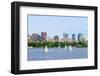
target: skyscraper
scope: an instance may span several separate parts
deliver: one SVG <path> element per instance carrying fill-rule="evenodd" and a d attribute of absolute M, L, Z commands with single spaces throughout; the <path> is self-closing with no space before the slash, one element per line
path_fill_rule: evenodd
<path fill-rule="evenodd" d="M 38 36 L 38 40 L 41 40 L 41 36 L 39 34 Z"/>
<path fill-rule="evenodd" d="M 72 34 L 72 41 L 76 41 L 76 35 L 74 34 Z"/>
<path fill-rule="evenodd" d="M 63 39 L 66 40 L 68 39 L 68 34 L 67 33 L 63 33 Z"/>
<path fill-rule="evenodd" d="M 38 39 L 38 35 L 40 34 L 36 33 L 33 33 L 32 35 L 32 39 L 35 41 L 39 40 Z"/>
<path fill-rule="evenodd" d="M 46 39 L 47 41 L 47 32 L 41 32 L 41 39 L 45 41 Z"/>
<path fill-rule="evenodd" d="M 59 41 L 59 36 L 57 35 L 55 35 L 54 38 L 55 41 Z"/>
<path fill-rule="evenodd" d="M 83 39 L 83 35 L 84 34 L 80 33 L 78 35 L 78 41 L 82 41 Z"/>

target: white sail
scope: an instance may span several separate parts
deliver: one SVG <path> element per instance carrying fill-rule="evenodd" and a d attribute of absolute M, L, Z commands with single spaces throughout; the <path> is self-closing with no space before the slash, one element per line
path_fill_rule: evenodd
<path fill-rule="evenodd" d="M 46 45 L 44 51 L 46 54 L 48 51 L 48 49 Z"/>
<path fill-rule="evenodd" d="M 69 50 L 72 51 L 72 47 L 70 46 L 69 45 Z"/>
<path fill-rule="evenodd" d="M 60 46 L 59 47 L 60 49 Z"/>
<path fill-rule="evenodd" d="M 67 48 L 65 44 L 65 50 Z"/>

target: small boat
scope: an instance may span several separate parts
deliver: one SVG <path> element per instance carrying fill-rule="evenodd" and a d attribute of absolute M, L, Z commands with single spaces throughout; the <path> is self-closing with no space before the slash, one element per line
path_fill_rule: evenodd
<path fill-rule="evenodd" d="M 48 51 L 48 49 L 46 45 L 44 51 L 46 54 Z"/>
<path fill-rule="evenodd" d="M 67 48 L 71 51 L 72 51 L 72 47 L 70 46 Z"/>
<path fill-rule="evenodd" d="M 57 47 L 60 48 L 60 47 L 61 46 Z"/>
<path fill-rule="evenodd" d="M 67 49 L 67 46 L 65 44 L 65 49 Z"/>

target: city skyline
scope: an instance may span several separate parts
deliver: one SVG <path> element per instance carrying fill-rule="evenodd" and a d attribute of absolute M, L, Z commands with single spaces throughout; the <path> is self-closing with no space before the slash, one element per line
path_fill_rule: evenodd
<path fill-rule="evenodd" d="M 72 34 L 70 38 L 69 35 L 69 34 L 64 32 L 62 35 L 64 37 L 60 38 L 59 35 L 55 35 L 52 37 L 48 36 L 48 33 L 46 32 L 41 32 L 41 34 L 37 33 L 33 33 L 32 35 L 28 34 L 28 37 L 30 37 L 34 40 L 38 40 L 36 39 L 41 40 L 41 39 L 44 40 L 48 40 L 46 39 L 51 38 L 55 40 L 56 39 L 60 40 L 61 39 L 70 39 L 76 41 L 80 41 L 80 38 L 83 38 L 87 40 L 87 39 L 84 35 L 83 33 L 73 34 Z"/>
<path fill-rule="evenodd" d="M 35 15 L 29 15 L 28 18 L 28 34 L 30 34 L 30 35 L 34 32 L 39 33 L 37 34 L 41 34 L 41 31 L 47 32 L 50 37 L 53 37 L 55 35 L 59 35 L 60 39 L 61 38 L 64 36 L 62 34 L 65 32 L 69 34 L 69 37 L 71 37 L 73 33 L 74 34 L 83 33 L 85 37 L 86 36 L 87 38 L 88 26 L 88 18 L 86 17 L 81 16 L 83 17 L 76 16 L 78 17 L 68 16 L 49 16 Z"/>

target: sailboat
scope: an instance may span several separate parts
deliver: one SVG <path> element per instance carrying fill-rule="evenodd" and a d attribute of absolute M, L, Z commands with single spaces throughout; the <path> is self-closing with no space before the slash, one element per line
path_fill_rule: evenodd
<path fill-rule="evenodd" d="M 65 49 L 67 49 L 66 45 L 65 44 Z"/>
<path fill-rule="evenodd" d="M 72 47 L 70 46 L 67 48 L 71 51 L 72 51 Z"/>
<path fill-rule="evenodd" d="M 44 51 L 46 54 L 48 51 L 48 49 L 46 45 Z"/>
<path fill-rule="evenodd" d="M 59 47 L 60 49 L 60 46 Z"/>

